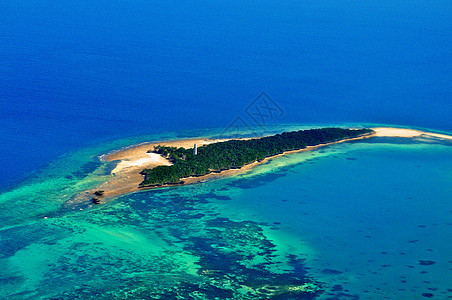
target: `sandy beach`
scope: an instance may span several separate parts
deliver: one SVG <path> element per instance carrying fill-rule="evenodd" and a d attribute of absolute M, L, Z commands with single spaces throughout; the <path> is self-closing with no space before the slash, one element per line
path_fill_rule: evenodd
<path fill-rule="evenodd" d="M 171 165 L 171 162 L 162 156 L 155 153 L 147 153 L 148 150 L 152 150 L 157 145 L 167 146 L 189 148 L 193 148 L 194 144 L 200 146 L 212 143 L 226 141 L 223 139 L 217 139 L 199 138 L 197 139 L 190 139 L 149 143 L 143 144 L 122 150 L 117 151 L 103 156 L 103 160 L 110 162 L 118 162 L 116 166 L 111 172 L 112 178 L 108 181 L 103 183 L 88 193 L 92 196 L 92 192 L 99 190 L 104 191 L 104 197 L 109 198 L 132 192 L 137 191 L 139 185 L 143 180 L 144 176 L 139 174 L 143 169 L 166 165 Z"/>
<path fill-rule="evenodd" d="M 408 138 L 419 137 L 436 138 L 448 140 L 452 140 L 452 136 L 447 135 L 428 132 L 412 129 L 395 128 L 387 127 L 379 127 L 375 128 L 371 128 L 375 131 L 377 137 L 403 137 Z"/>
<path fill-rule="evenodd" d="M 98 190 L 104 191 L 104 196 L 101 198 L 110 198 L 125 194 L 151 188 L 140 188 L 139 185 L 145 177 L 139 173 L 144 169 L 165 165 L 171 165 L 171 162 L 165 158 L 155 153 L 147 153 L 147 151 L 152 149 L 158 145 L 188 148 L 193 148 L 194 144 L 201 146 L 212 143 L 227 141 L 227 139 L 217 139 L 199 138 L 197 139 L 190 139 L 150 143 L 140 145 L 116 152 L 103 156 L 106 161 L 113 162 L 118 162 L 116 166 L 111 172 L 112 178 L 108 181 L 103 183 L 94 189 L 86 192 L 85 195 L 92 197 L 94 192 Z M 285 152 L 281 154 L 267 158 L 260 162 L 255 162 L 247 165 L 239 169 L 227 170 L 217 173 L 211 173 L 204 176 L 183 178 L 184 184 L 191 184 L 213 178 L 234 175 L 246 172 L 257 165 L 286 154 L 308 151 L 333 144 L 374 137 L 394 137 L 413 138 L 418 137 L 435 138 L 452 140 L 452 136 L 421 131 L 412 129 L 408 129 L 385 127 L 380 127 L 376 128 L 372 128 L 376 133 L 369 135 L 316 146 L 310 146 L 304 149 Z"/>

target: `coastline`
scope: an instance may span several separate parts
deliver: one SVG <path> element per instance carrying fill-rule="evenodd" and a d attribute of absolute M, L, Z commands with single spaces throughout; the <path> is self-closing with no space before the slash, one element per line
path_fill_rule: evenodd
<path fill-rule="evenodd" d="M 297 150 L 286 151 L 282 153 L 273 156 L 267 157 L 261 161 L 256 161 L 237 169 L 232 169 L 224 170 L 220 172 L 212 172 L 203 176 L 182 178 L 183 184 L 168 184 L 156 187 L 155 186 L 147 187 L 146 186 L 137 188 L 137 191 L 147 190 L 152 189 L 166 187 L 177 186 L 191 184 L 215 178 L 230 176 L 245 173 L 253 168 L 258 165 L 265 163 L 270 160 L 289 154 L 302 152 L 306 152 L 314 150 L 323 147 L 335 144 L 374 137 L 375 133 L 354 138 L 346 139 L 335 142 L 327 143 L 314 146 L 308 146 L 305 148 Z"/>
<path fill-rule="evenodd" d="M 398 137 L 411 138 L 418 137 L 437 138 L 441 139 L 452 140 L 452 136 L 449 135 L 430 132 L 413 129 L 409 129 L 389 127 L 376 127 L 371 129 L 375 131 L 377 137 Z"/>
<path fill-rule="evenodd" d="M 452 136 L 427 132 L 418 130 L 387 127 L 377 127 L 372 129 L 374 133 L 354 138 L 313 146 L 309 146 L 303 149 L 289 151 L 276 155 L 268 157 L 261 161 L 257 161 L 246 165 L 238 169 L 230 169 L 219 172 L 212 172 L 203 176 L 182 178 L 183 183 L 144 187 L 139 185 L 145 177 L 139 173 L 144 169 L 164 165 L 171 165 L 171 162 L 165 158 L 155 153 L 147 153 L 147 151 L 158 145 L 175 147 L 192 148 L 194 144 L 201 146 L 212 143 L 223 142 L 231 139 L 194 138 L 190 139 L 146 143 L 131 147 L 108 154 L 101 155 L 102 159 L 108 162 L 117 162 L 117 164 L 111 172 L 112 178 L 93 189 L 84 192 L 80 197 L 88 200 L 92 198 L 95 191 L 103 191 L 102 199 L 109 199 L 130 193 L 158 188 L 177 186 L 197 183 L 202 181 L 245 173 L 258 165 L 287 154 L 311 151 L 325 146 L 357 140 L 375 137 L 390 137 L 413 138 L 418 137 L 435 138 L 452 140 Z"/>

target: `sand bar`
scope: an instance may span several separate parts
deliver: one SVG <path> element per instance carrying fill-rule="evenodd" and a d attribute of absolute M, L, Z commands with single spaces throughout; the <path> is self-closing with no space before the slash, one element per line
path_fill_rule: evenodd
<path fill-rule="evenodd" d="M 448 140 L 452 140 L 452 136 L 448 135 L 428 132 L 412 129 L 397 128 L 385 127 L 379 127 L 375 128 L 371 128 L 375 131 L 377 137 L 403 137 L 407 138 L 420 137 L 431 137 Z"/>

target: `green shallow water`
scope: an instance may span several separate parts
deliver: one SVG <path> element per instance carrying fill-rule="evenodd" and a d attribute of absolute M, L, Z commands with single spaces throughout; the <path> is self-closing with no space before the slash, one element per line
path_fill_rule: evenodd
<path fill-rule="evenodd" d="M 211 296 L 261 298 L 266 295 L 285 293 L 291 289 L 314 289 L 309 283 L 302 268 L 296 268 L 302 261 L 295 256 L 281 258 L 274 256 L 275 246 L 265 234 L 259 224 L 249 221 L 236 221 L 221 217 L 209 208 L 209 201 L 219 197 L 195 187 L 179 191 L 146 192 L 124 197 L 102 207 L 26 224 L 2 231 L 2 295 L 10 297 L 106 297 L 180 297 Z M 272 267 L 282 263 L 288 263 L 284 268 Z M 6 250 L 5 244 L 16 246 Z"/>
<path fill-rule="evenodd" d="M 452 265 L 448 247 L 451 243 L 452 147 L 446 143 L 396 139 L 380 139 L 336 145 L 311 152 L 288 155 L 259 166 L 247 174 L 185 186 L 135 193 L 95 207 L 86 204 L 68 205 L 74 194 L 105 179 L 109 166 L 98 161 L 97 155 L 131 143 L 177 137 L 168 135 L 143 137 L 118 141 L 69 154 L 36 174 L 22 185 L 0 195 L 0 298 L 150 298 L 187 299 L 238 298 L 259 299 L 266 298 L 377 299 L 437 297 L 441 299 L 452 296 L 448 286 Z M 195 132 L 185 134 L 195 136 L 210 132 Z"/>

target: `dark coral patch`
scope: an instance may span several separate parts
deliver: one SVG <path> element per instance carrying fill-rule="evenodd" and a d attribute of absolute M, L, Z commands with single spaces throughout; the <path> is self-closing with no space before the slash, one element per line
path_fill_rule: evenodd
<path fill-rule="evenodd" d="M 432 293 L 423 293 L 422 296 L 425 297 L 430 298 L 434 296 Z"/>
<path fill-rule="evenodd" d="M 422 265 L 426 266 L 435 264 L 435 263 L 434 261 L 426 260 L 419 260 L 419 264 Z"/>
<path fill-rule="evenodd" d="M 331 275 L 338 275 L 344 273 L 342 272 L 337 270 L 329 269 L 326 269 L 322 270 L 323 275 L 324 274 Z"/>
<path fill-rule="evenodd" d="M 337 284 L 338 285 L 334 285 L 332 288 L 333 291 L 343 291 L 343 287 L 342 286 Z"/>

